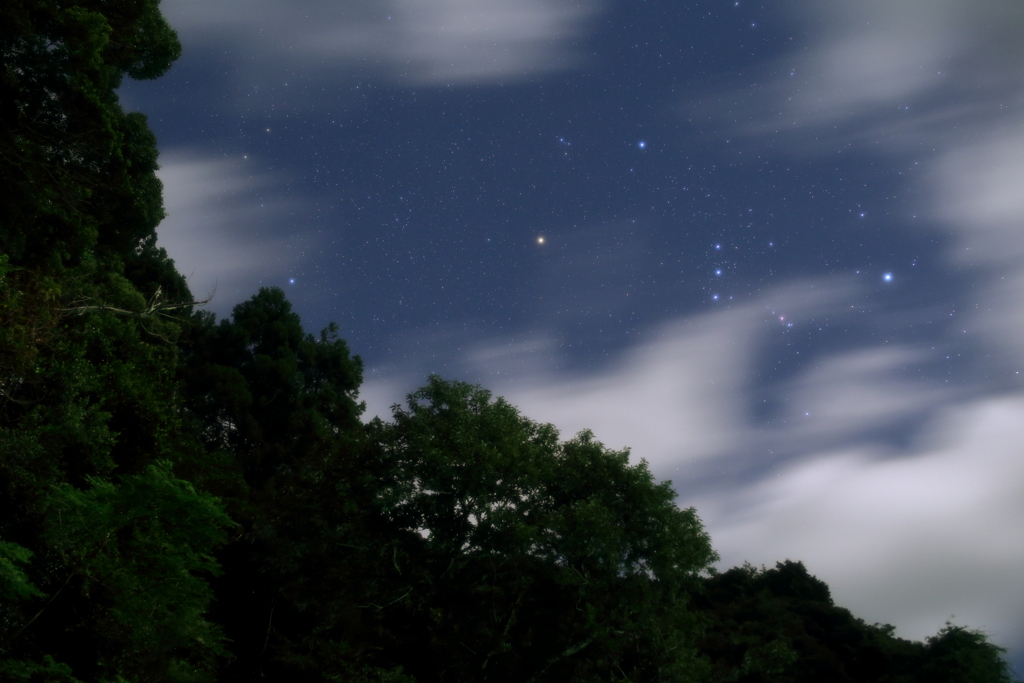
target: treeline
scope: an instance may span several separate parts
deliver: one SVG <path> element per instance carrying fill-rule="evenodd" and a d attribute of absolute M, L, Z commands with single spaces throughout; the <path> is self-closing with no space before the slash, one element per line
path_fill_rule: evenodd
<path fill-rule="evenodd" d="M 925 643 L 899 640 L 891 627 L 866 624 L 832 602 L 827 587 L 795 562 L 714 572 L 715 552 L 694 510 L 677 508 L 671 487 L 585 433 L 563 442 L 552 426 L 531 421 L 481 388 L 433 377 L 386 421 L 361 421 L 362 365 L 331 325 L 316 336 L 306 332 L 280 289 L 262 289 L 221 322 L 198 308 L 186 283 L 155 239 L 163 212 L 155 140 L 141 114 L 123 112 L 115 92 L 123 77 L 154 78 L 165 72 L 181 49 L 153 0 L 6 0 L 0 12 L 0 502 L 0 682 L 386 681 L 396 683 L 660 681 L 964 683 L 1010 681 L 1001 650 L 976 631 L 950 625 Z"/>

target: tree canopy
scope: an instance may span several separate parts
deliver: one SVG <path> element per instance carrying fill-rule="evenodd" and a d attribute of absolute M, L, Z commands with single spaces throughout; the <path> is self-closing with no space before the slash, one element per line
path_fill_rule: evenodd
<path fill-rule="evenodd" d="M 623 677 L 633 680 L 689 680 L 696 657 L 690 637 L 695 625 L 683 608 L 701 573 L 716 557 L 693 509 L 677 509 L 670 486 L 655 483 L 644 462 L 631 467 L 627 453 L 607 450 L 587 432 L 562 443 L 553 427 L 526 420 L 512 406 L 477 387 L 432 377 L 426 386 L 409 397 L 407 408 L 396 407 L 393 424 L 371 424 L 392 473 L 378 499 L 382 514 L 400 536 L 393 553 L 394 591 L 402 590 L 385 619 L 397 650 L 406 653 L 404 668 L 420 680 L 577 681 Z"/>
<path fill-rule="evenodd" d="M 827 585 L 808 573 L 802 562 L 786 561 L 769 570 L 748 565 L 709 575 L 694 605 L 708 620 L 708 627 L 700 639 L 700 650 L 710 661 L 713 673 L 710 680 L 743 683 L 813 683 L 819 681 L 858 683 L 921 683 L 941 681 L 1009 683 L 1013 680 L 1002 649 L 990 643 L 982 633 L 948 623 L 940 632 L 923 643 L 896 638 L 892 625 L 868 624 L 852 615 L 848 610 L 834 605 Z"/>

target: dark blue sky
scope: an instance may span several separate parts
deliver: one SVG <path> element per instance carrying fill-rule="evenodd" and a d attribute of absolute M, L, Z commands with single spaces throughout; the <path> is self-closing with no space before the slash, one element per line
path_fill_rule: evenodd
<path fill-rule="evenodd" d="M 168 217 L 159 236 L 201 297 L 216 288 L 213 310 L 223 316 L 262 285 L 284 287 L 311 331 L 333 320 L 366 364 L 369 413 L 382 413 L 432 372 L 482 383 L 567 434 L 586 426 L 612 447 L 628 447 L 676 484 L 682 505 L 696 505 L 726 563 L 802 559 L 858 616 L 896 624 L 908 638 L 934 634 L 951 615 L 1013 647 L 1024 641 L 1024 534 L 1021 530 L 1024 338 L 1024 174 L 1022 10 L 993 0 L 854 2 L 600 2 L 596 0 L 306 0 L 164 0 L 164 10 L 181 35 L 186 53 L 166 77 L 122 89 L 126 105 L 148 113 L 161 147 Z"/>

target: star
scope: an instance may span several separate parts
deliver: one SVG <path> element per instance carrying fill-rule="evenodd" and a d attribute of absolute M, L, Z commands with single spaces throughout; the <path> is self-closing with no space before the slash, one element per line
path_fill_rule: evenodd
<path fill-rule="evenodd" d="M 893 278 L 893 277 L 892 273 L 891 273 L 886 272 L 882 277 L 883 280 L 887 282 L 891 282 Z"/>
<path fill-rule="evenodd" d="M 640 149 L 644 149 L 646 147 L 646 143 L 645 141 L 641 141 L 637 144 Z"/>
<path fill-rule="evenodd" d="M 545 239 L 543 236 L 539 236 L 537 239 L 537 243 L 541 245 L 542 245 L 545 243 Z"/>

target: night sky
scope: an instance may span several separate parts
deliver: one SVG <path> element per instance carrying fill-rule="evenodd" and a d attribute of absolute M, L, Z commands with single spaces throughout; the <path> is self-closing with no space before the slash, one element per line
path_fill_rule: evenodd
<path fill-rule="evenodd" d="M 869 622 L 893 623 L 903 637 L 925 638 L 948 620 L 987 631 L 1024 672 L 1024 181 L 1024 4 L 1007 0 L 849 0 L 780 2 L 647 0 L 164 0 L 162 7 L 183 41 L 184 55 L 163 79 L 122 87 L 124 105 L 147 113 L 159 140 L 167 211 L 158 235 L 199 299 L 216 292 L 210 308 L 221 317 L 263 285 L 283 287 L 311 332 L 334 320 L 366 366 L 367 415 L 382 414 L 432 373 L 482 384 L 568 437 L 586 426 L 612 448 L 629 447 L 700 512 L 725 566 L 796 559 L 831 586 L 835 600 Z"/>

